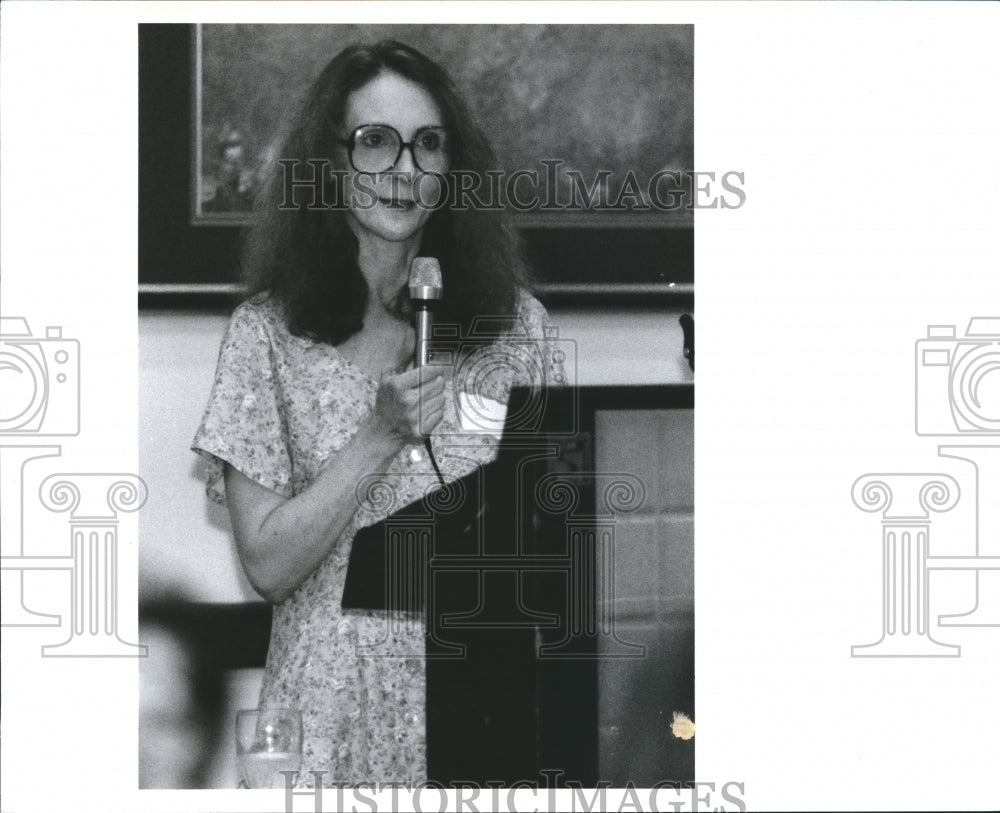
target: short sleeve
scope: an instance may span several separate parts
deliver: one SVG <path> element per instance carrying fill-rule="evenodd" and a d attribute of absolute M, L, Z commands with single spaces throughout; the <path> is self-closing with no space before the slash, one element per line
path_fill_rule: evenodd
<path fill-rule="evenodd" d="M 225 505 L 223 465 L 228 463 L 252 480 L 286 497 L 292 497 L 292 466 L 280 389 L 275 371 L 271 334 L 268 323 L 257 308 L 244 303 L 234 313 L 221 346 L 215 379 L 203 420 L 192 443 L 192 449 L 207 461 L 207 494 L 215 502 Z"/>

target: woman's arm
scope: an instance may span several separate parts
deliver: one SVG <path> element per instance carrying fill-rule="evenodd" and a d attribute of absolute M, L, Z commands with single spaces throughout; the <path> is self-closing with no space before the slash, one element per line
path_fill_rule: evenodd
<path fill-rule="evenodd" d="M 288 598 L 322 562 L 345 529 L 358 508 L 355 491 L 357 483 L 367 475 L 384 471 L 399 450 L 429 434 L 441 419 L 444 404 L 442 368 L 427 367 L 386 378 L 381 382 L 373 411 L 350 440 L 333 457 L 316 479 L 295 497 L 287 499 L 252 480 L 228 464 L 225 468 L 226 495 L 240 559 L 251 585 L 267 601 L 278 604 Z"/>

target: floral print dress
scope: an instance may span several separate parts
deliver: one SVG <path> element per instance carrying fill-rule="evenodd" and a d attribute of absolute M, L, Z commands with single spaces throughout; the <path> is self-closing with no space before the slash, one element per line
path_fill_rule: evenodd
<path fill-rule="evenodd" d="M 422 446 L 406 446 L 383 473 L 374 472 L 357 490 L 360 507 L 323 562 L 288 599 L 273 608 L 272 630 L 260 698 L 261 707 L 294 707 L 303 711 L 304 739 L 300 784 L 312 785 L 311 771 L 322 771 L 323 785 L 366 781 L 416 783 L 426 779 L 424 622 L 423 614 L 342 608 L 341 602 L 353 538 L 359 529 L 424 496 L 439 481 Z M 306 489 L 373 410 L 378 384 L 330 345 L 289 334 L 279 304 L 260 296 L 241 304 L 234 312 L 221 347 L 216 375 L 205 415 L 191 447 L 207 460 L 207 493 L 212 500 L 225 505 L 224 463 L 287 499 Z M 562 370 L 550 343 L 544 307 L 523 292 L 513 328 L 508 327 L 499 341 L 483 343 L 446 383 L 444 417 L 430 440 L 445 481 L 459 478 L 495 457 L 497 441 L 489 422 L 464 419 L 465 392 L 475 388 L 476 404 L 504 404 L 511 385 L 561 384 Z"/>

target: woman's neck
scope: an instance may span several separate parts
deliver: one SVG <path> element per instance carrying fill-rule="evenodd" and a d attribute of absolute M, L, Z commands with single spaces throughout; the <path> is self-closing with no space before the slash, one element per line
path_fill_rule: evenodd
<path fill-rule="evenodd" d="M 367 239 L 359 238 L 359 249 L 358 258 L 359 268 L 369 287 L 368 316 L 381 316 L 392 309 L 401 288 L 406 285 L 409 278 L 410 266 L 419 249 L 420 237 L 418 233 L 411 239 L 400 242 L 383 241 L 366 234 Z"/>

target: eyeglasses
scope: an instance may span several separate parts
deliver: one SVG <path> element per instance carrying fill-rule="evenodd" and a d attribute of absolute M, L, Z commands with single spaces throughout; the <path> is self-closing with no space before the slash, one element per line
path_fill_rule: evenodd
<path fill-rule="evenodd" d="M 444 173 L 448 171 L 449 157 L 449 140 L 446 128 L 436 126 L 420 128 L 410 142 L 404 142 L 396 129 L 386 124 L 365 124 L 355 129 L 349 139 L 341 139 L 340 143 L 348 147 L 350 162 L 356 171 L 370 173 L 387 172 L 398 163 L 404 149 L 409 147 L 415 165 L 423 172 Z"/>

